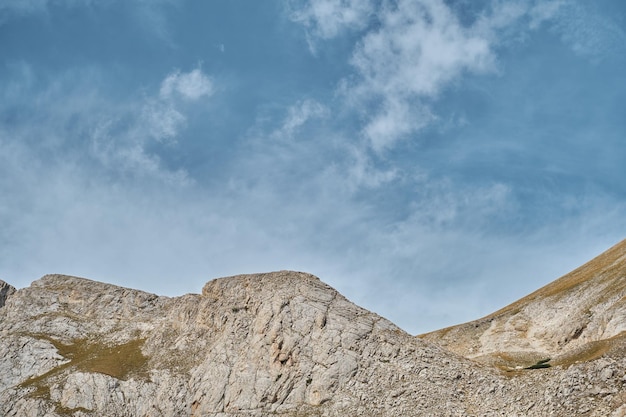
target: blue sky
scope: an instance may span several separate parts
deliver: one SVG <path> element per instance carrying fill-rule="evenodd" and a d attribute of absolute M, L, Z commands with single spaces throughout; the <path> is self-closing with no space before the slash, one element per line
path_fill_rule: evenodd
<path fill-rule="evenodd" d="M 47 273 L 72 274 L 167 295 L 197 292 L 211 277 L 288 269 L 312 272 L 354 301 L 416 334 L 480 317 L 550 282 L 626 237 L 626 4 L 622 1 L 317 0 L 213 1 L 169 0 L 3 0 L 0 9 L 0 278 L 20 288 Z"/>

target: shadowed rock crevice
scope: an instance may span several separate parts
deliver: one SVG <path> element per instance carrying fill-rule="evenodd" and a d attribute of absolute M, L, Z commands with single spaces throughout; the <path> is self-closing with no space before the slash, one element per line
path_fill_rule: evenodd
<path fill-rule="evenodd" d="M 2 308 L 5 304 L 7 298 L 12 295 L 16 291 L 15 288 L 5 282 L 1 280 L 0 281 L 0 308 Z"/>

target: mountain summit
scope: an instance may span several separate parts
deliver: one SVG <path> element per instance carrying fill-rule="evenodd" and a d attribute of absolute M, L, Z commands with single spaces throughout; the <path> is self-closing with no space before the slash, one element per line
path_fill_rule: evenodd
<path fill-rule="evenodd" d="M 0 415 L 21 417 L 170 416 L 218 417 L 253 416 L 311 417 L 316 416 L 621 416 L 626 415 L 626 357 L 622 351 L 619 287 L 625 274 L 623 242 L 602 256 L 574 273 L 576 278 L 556 280 L 552 290 L 542 290 L 478 323 L 477 332 L 469 331 L 473 323 L 419 337 L 411 336 L 387 320 L 355 305 L 311 274 L 288 271 L 228 277 L 209 281 L 200 293 L 171 298 L 69 276 L 49 275 L 18 291 L 0 280 Z M 482 344 L 484 334 L 498 334 L 498 326 L 523 311 L 527 320 L 527 346 L 511 340 L 513 334 Z M 561 305 L 569 305 L 585 287 L 591 292 L 579 306 L 564 313 L 572 315 L 587 306 L 583 330 L 565 330 L 553 320 L 561 320 Z M 526 360 L 536 360 L 538 369 L 521 370 L 494 360 L 516 352 Z M 556 306 L 551 319 L 541 318 L 548 306 Z M 545 361 L 544 355 L 557 352 L 561 359 Z M 572 336 L 566 342 L 558 343 L 563 334 Z M 602 347 L 591 353 L 589 343 Z M 588 353 L 572 356 L 575 349 Z"/>

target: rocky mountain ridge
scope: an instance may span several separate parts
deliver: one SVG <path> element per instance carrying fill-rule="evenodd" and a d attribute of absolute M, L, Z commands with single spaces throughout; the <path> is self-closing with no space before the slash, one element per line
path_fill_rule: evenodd
<path fill-rule="evenodd" d="M 621 339 L 596 356 L 548 368 L 508 372 L 488 361 L 480 362 L 450 345 L 453 338 L 432 334 L 424 338 L 411 336 L 384 318 L 357 306 L 314 276 L 300 272 L 284 271 L 265 274 L 242 275 L 209 281 L 200 293 L 171 298 L 64 275 L 49 275 L 18 291 L 0 280 L 0 415 L 21 417 L 154 416 L 456 416 L 626 416 L 626 357 Z M 626 248 L 619 246 L 613 274 L 605 280 L 619 283 L 626 274 L 621 258 Z M 620 329 L 615 315 L 614 331 Z"/>

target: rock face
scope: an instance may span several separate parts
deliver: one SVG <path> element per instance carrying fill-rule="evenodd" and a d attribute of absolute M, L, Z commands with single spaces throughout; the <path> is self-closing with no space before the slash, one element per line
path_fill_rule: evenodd
<path fill-rule="evenodd" d="M 286 417 L 329 416 L 622 416 L 626 415 L 626 355 L 616 346 L 586 361 L 530 371 L 506 372 L 492 365 L 475 362 L 427 340 L 411 336 L 384 319 L 353 304 L 314 276 L 297 272 L 283 271 L 274 273 L 237 276 L 209 281 L 200 293 L 170 298 L 73 277 L 48 275 L 17 292 L 2 282 L 0 310 L 0 415 L 21 417 L 100 416 L 281 416 Z M 450 345 L 450 339 L 429 336 L 431 340 Z"/>
<path fill-rule="evenodd" d="M 5 282 L 1 280 L 0 281 L 0 308 L 4 306 L 6 299 L 15 292 L 15 288 L 11 286 Z"/>

